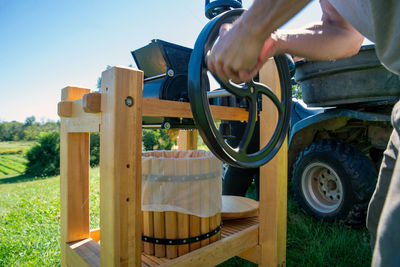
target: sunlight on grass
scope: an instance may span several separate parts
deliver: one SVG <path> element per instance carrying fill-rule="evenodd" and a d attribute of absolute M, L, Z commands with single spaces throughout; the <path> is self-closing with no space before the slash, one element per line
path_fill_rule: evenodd
<path fill-rule="evenodd" d="M 59 244 L 60 240 L 60 194 L 60 188 L 59 177 L 38 180 L 36 181 L 0 184 L 0 266 L 56 266 L 60 265 L 60 248 Z M 90 182 L 90 223 L 92 228 L 99 228 L 99 168 L 91 169 Z"/>
<path fill-rule="evenodd" d="M 33 145 L 33 142 L 18 142 L 12 141 L 14 142 L 0 142 L 0 179 L 23 174 L 25 171 L 27 161 L 24 156 L 26 151 Z"/>
<path fill-rule="evenodd" d="M 0 185 L 0 266 L 60 266 L 60 229 L 59 176 L 55 177 L 32 181 L 27 181 L 22 179 L 33 179 L 22 177 Z M 330 224 L 316 221 L 302 212 L 289 195 L 288 208 L 287 262 L 287 266 L 370 266 L 371 254 L 369 244 L 369 237 L 365 228 L 356 229 L 340 224 Z M 99 168 L 92 168 L 90 172 L 90 229 L 99 228 L 100 199 L 99 182 Z M 257 265 L 236 257 L 218 266 L 255 266 Z M 254 184 L 249 191 L 249 196 L 255 196 Z"/>

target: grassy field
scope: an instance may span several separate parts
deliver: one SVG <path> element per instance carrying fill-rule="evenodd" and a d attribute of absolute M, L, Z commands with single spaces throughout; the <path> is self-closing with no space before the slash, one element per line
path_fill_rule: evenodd
<path fill-rule="evenodd" d="M 60 266 L 60 232 L 59 177 L 48 178 L 39 180 L 23 175 L 26 161 L 23 154 L 33 144 L 29 142 L 1 142 L 0 148 L 0 266 Z M 369 266 L 371 258 L 369 243 L 369 237 L 366 229 L 355 229 L 339 224 L 330 224 L 316 221 L 303 213 L 289 196 L 288 205 L 287 265 L 288 266 Z M 99 228 L 99 169 L 95 168 L 91 170 L 90 183 L 90 217 L 91 229 Z M 231 266 L 256 266 L 256 265 L 236 257 L 220 265 L 224 267 Z M 254 194 L 254 186 L 248 193 L 251 198 Z"/>
<path fill-rule="evenodd" d="M 33 142 L 0 142 L 0 179 L 17 175 L 22 175 L 25 170 L 26 159 L 24 157 L 25 152 L 32 146 Z"/>
<path fill-rule="evenodd" d="M 60 212 L 59 197 L 59 177 L 50 178 L 33 181 L 26 181 L 27 177 L 23 178 L 18 176 L 7 178 L 5 183 L 0 184 L 0 266 L 58 266 L 60 262 L 60 251 L 59 244 L 60 240 L 59 217 Z M 368 233 L 365 229 L 355 229 L 339 224 L 330 224 L 316 221 L 303 213 L 289 197 L 288 208 L 287 264 L 287 266 L 369 266 L 371 256 Z M 99 168 L 91 169 L 90 184 L 90 207 L 91 229 L 99 227 Z M 255 266 L 255 265 L 238 258 L 233 258 L 219 266 Z"/>

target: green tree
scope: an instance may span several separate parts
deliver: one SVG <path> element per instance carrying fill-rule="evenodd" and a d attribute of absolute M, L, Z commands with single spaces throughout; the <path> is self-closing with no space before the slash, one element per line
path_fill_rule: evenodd
<path fill-rule="evenodd" d="M 153 150 L 170 150 L 174 144 L 169 138 L 165 130 L 145 129 L 142 132 L 142 149 L 146 151 Z"/>
<path fill-rule="evenodd" d="M 31 117 L 27 117 L 24 124 L 25 127 L 30 126 L 35 122 L 35 116 L 29 116 Z"/>
<path fill-rule="evenodd" d="M 91 133 L 90 136 L 90 166 L 93 167 L 99 165 L 100 155 L 100 137 L 99 133 Z"/>
<path fill-rule="evenodd" d="M 60 170 L 60 156 L 59 158 L 60 150 L 60 139 L 59 132 L 49 132 L 47 133 L 41 133 L 36 144 L 26 153 L 26 157 L 28 161 L 26 168 L 26 174 L 37 177 L 53 176 L 59 174 Z"/>

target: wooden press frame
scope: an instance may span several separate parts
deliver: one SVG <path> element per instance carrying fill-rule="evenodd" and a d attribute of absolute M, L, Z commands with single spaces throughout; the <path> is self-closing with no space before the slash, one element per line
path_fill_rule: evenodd
<path fill-rule="evenodd" d="M 142 99 L 143 75 L 141 71 L 125 67 L 114 67 L 103 72 L 102 77 L 101 93 L 90 93 L 90 89 L 70 86 L 62 89 L 61 101 L 58 105 L 58 112 L 61 118 L 61 179 L 61 261 L 63 266 L 142 266 L 142 251 L 141 178 L 142 116 L 152 116 L 192 118 L 189 103 L 167 101 L 155 99 Z M 286 140 L 280 151 L 271 162 L 260 168 L 260 202 L 258 222 L 218 241 L 172 260 L 163 260 L 153 264 L 167 266 L 214 266 L 236 255 L 264 266 L 285 266 L 286 242 L 287 163 L 287 145 Z M 100 229 L 89 230 L 89 132 L 100 132 L 101 143 L 100 162 Z M 276 94 L 280 95 L 279 78 L 273 59 L 265 64 L 260 73 L 260 81 L 268 85 Z M 271 136 L 276 120 L 275 107 L 264 104 L 260 117 L 260 136 Z M 247 120 L 247 112 L 240 108 L 212 106 L 213 118 L 225 120 Z M 179 143 L 181 148 L 192 149 L 196 147 L 197 136 L 196 131 L 181 132 Z M 261 145 L 266 144 L 263 138 Z"/>

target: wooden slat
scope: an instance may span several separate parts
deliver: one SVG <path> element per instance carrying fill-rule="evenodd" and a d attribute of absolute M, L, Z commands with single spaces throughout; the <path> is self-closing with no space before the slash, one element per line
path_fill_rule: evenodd
<path fill-rule="evenodd" d="M 101 242 L 101 266 L 118 266 L 122 265 L 137 266 L 141 265 L 141 250 L 142 246 L 141 237 L 142 226 L 141 201 L 141 174 L 142 110 L 141 102 L 143 82 L 143 72 L 128 67 L 114 67 L 103 72 L 101 89 L 102 97 L 101 129 L 100 166 L 101 175 L 100 184 L 100 195 L 102 200 L 100 204 Z M 135 104 L 130 107 L 124 104 L 127 97 L 131 97 Z"/>
<path fill-rule="evenodd" d="M 189 118 L 193 118 L 191 111 L 189 102 L 182 102 L 163 100 L 148 98 L 143 98 L 143 116 L 154 117 L 166 117 Z M 227 107 L 217 106 L 211 105 L 211 111 L 215 120 L 225 120 L 248 121 L 248 112 L 243 108 Z"/>
<path fill-rule="evenodd" d="M 286 216 L 287 194 L 287 141 L 285 141 L 277 155 L 267 164 L 260 168 L 260 204 L 259 209 L 260 231 L 261 261 L 259 266 L 280 266 L 285 262 L 286 252 Z M 278 117 L 270 114 L 277 114 L 276 109 L 272 103 L 263 97 L 263 109 L 260 116 L 260 146 L 264 147 L 268 139 L 273 133 Z M 280 96 L 280 87 L 279 78 L 274 61 L 271 58 L 260 71 L 260 81 L 268 86 L 274 91 L 277 96 Z"/>
<path fill-rule="evenodd" d="M 94 240 L 90 239 L 85 239 L 80 241 L 68 243 L 67 254 L 68 266 L 88 266 L 93 267 L 100 266 L 100 246 Z"/>
<path fill-rule="evenodd" d="M 209 179 L 204 179 L 206 180 L 199 181 L 197 182 L 201 184 L 201 208 L 202 212 L 208 212 L 208 211 L 210 207 L 210 192 L 215 192 L 210 190 L 210 183 Z M 203 234 L 207 233 L 211 230 L 210 227 L 210 221 L 209 217 L 202 217 L 200 222 L 201 228 L 201 234 Z M 203 160 L 202 159 L 200 168 L 202 173 L 210 172 L 211 167 L 208 160 Z M 208 238 L 201 241 L 201 247 L 208 245 L 210 243 L 210 239 Z"/>
<path fill-rule="evenodd" d="M 154 237 L 159 238 L 165 238 L 165 212 L 153 211 L 153 231 Z M 161 195 L 163 182 L 152 182 L 152 198 L 155 203 L 162 203 L 163 195 Z M 160 167 L 162 163 L 163 159 L 161 158 L 156 158 L 152 160 L 151 169 L 150 173 L 154 175 L 162 175 L 164 170 Z M 154 255 L 157 257 L 165 257 L 166 249 L 165 245 L 154 244 Z M 157 191 L 157 194 L 153 193 Z"/>
<path fill-rule="evenodd" d="M 201 218 L 198 216 L 193 215 L 189 215 L 189 225 L 190 237 L 195 237 L 200 235 L 201 231 Z M 201 160 L 199 159 L 194 159 L 189 162 L 190 163 L 189 168 L 190 172 L 192 175 L 201 173 Z M 197 249 L 201 247 L 201 245 L 200 240 L 199 242 L 195 242 L 190 244 L 190 251 L 196 250 Z M 201 206 L 201 202 L 194 202 L 194 200 L 191 204 L 191 209 L 198 210 L 200 210 Z M 190 181 L 189 183 L 192 187 L 197 189 L 197 187 L 199 182 L 197 181 Z M 189 191 L 190 190 L 191 194 L 196 194 L 200 193 L 198 191 L 194 191 L 190 187 Z"/>
<path fill-rule="evenodd" d="M 249 218 L 234 220 L 230 220 L 224 223 L 224 225 L 221 231 L 224 238 L 223 242 L 224 241 L 231 236 L 243 233 L 248 231 L 252 227 L 258 227 L 258 217 L 249 217 Z M 142 266 L 158 266 L 167 262 L 170 262 L 165 258 L 158 258 L 154 256 L 151 256 L 144 254 L 142 256 Z M 245 257 L 249 260 L 254 260 L 253 263 L 257 260 L 254 253 L 252 253 L 252 249 L 248 249 L 242 253 L 237 254 Z M 189 253 L 188 256 L 193 255 L 193 253 L 196 253 L 200 250 L 196 250 Z M 213 266 L 221 262 L 215 262 L 209 266 Z M 175 262 L 179 261 L 180 258 L 178 258 L 173 261 Z M 205 255 L 209 256 L 207 251 Z M 260 246 L 256 246 L 252 248 L 256 248 Z M 204 248 L 200 249 L 201 250 Z"/>
<path fill-rule="evenodd" d="M 165 214 L 165 226 L 166 226 L 165 230 L 165 234 L 166 238 L 171 239 L 176 239 L 177 237 L 177 231 L 178 227 L 177 222 L 177 212 L 171 211 L 166 211 Z M 166 248 L 166 256 L 171 259 L 176 258 L 178 255 L 177 245 L 167 245 Z"/>
<path fill-rule="evenodd" d="M 61 118 L 60 143 L 60 183 L 61 187 L 60 192 L 61 226 L 61 262 L 62 266 L 66 266 L 66 242 L 70 242 L 83 239 L 89 238 L 89 133 L 68 133 L 66 125 L 67 118 Z M 72 87 L 67 87 L 62 90 L 62 101 L 72 101 L 82 97 L 86 93 L 91 90 L 87 89 Z"/>
<path fill-rule="evenodd" d="M 154 237 L 159 238 L 165 238 L 165 212 L 159 212 L 155 211 L 153 212 L 154 230 Z M 155 244 L 155 250 L 154 248 L 155 253 L 154 253 L 156 257 L 165 257 L 166 253 L 165 249 L 166 249 L 165 245 L 161 245 Z"/>
<path fill-rule="evenodd" d="M 177 212 L 173 211 L 165 211 L 165 237 L 169 239 L 176 239 L 177 237 L 178 226 L 177 223 Z M 163 168 L 164 175 L 168 176 L 172 176 L 175 175 L 176 177 L 176 159 L 168 159 L 165 168 Z M 178 255 L 178 249 L 177 245 L 166 245 L 166 257 L 170 259 L 176 258 Z M 172 205 L 175 204 L 170 201 L 170 200 L 166 201 Z"/>
<path fill-rule="evenodd" d="M 146 236 L 153 237 L 154 235 L 154 229 L 153 212 L 151 211 L 143 211 L 143 234 Z M 154 244 L 147 242 L 143 242 L 143 247 L 144 253 L 150 255 L 154 255 Z M 151 161 L 149 160 L 145 160 L 143 161 L 142 162 L 142 171 L 143 175 L 148 175 L 150 172 L 150 165 Z M 142 192 L 142 194 L 145 193 L 142 197 L 144 202 L 147 202 L 150 197 L 151 199 L 151 195 L 147 192 Z"/>
<path fill-rule="evenodd" d="M 226 260 L 247 250 L 252 247 L 256 246 L 258 242 L 258 225 L 254 225 L 238 233 L 232 235 L 224 239 L 208 245 L 208 246 L 198 249 L 190 253 L 183 256 L 170 261 L 165 264 L 165 266 L 190 266 L 192 267 L 213 266 Z"/>
<path fill-rule="evenodd" d="M 180 130 L 178 138 L 178 150 L 197 150 L 198 131 L 196 130 Z M 187 238 L 189 235 L 189 228 L 190 223 L 189 219 L 189 215 L 187 214 L 178 213 L 178 238 Z M 187 162 L 181 161 L 177 161 L 179 175 L 186 175 L 190 173 L 190 168 L 188 168 Z M 187 254 L 190 250 L 189 244 L 185 245 L 180 245 L 178 248 L 178 252 L 179 256 Z M 190 190 L 190 183 L 180 183 L 179 188 L 183 191 Z"/>

